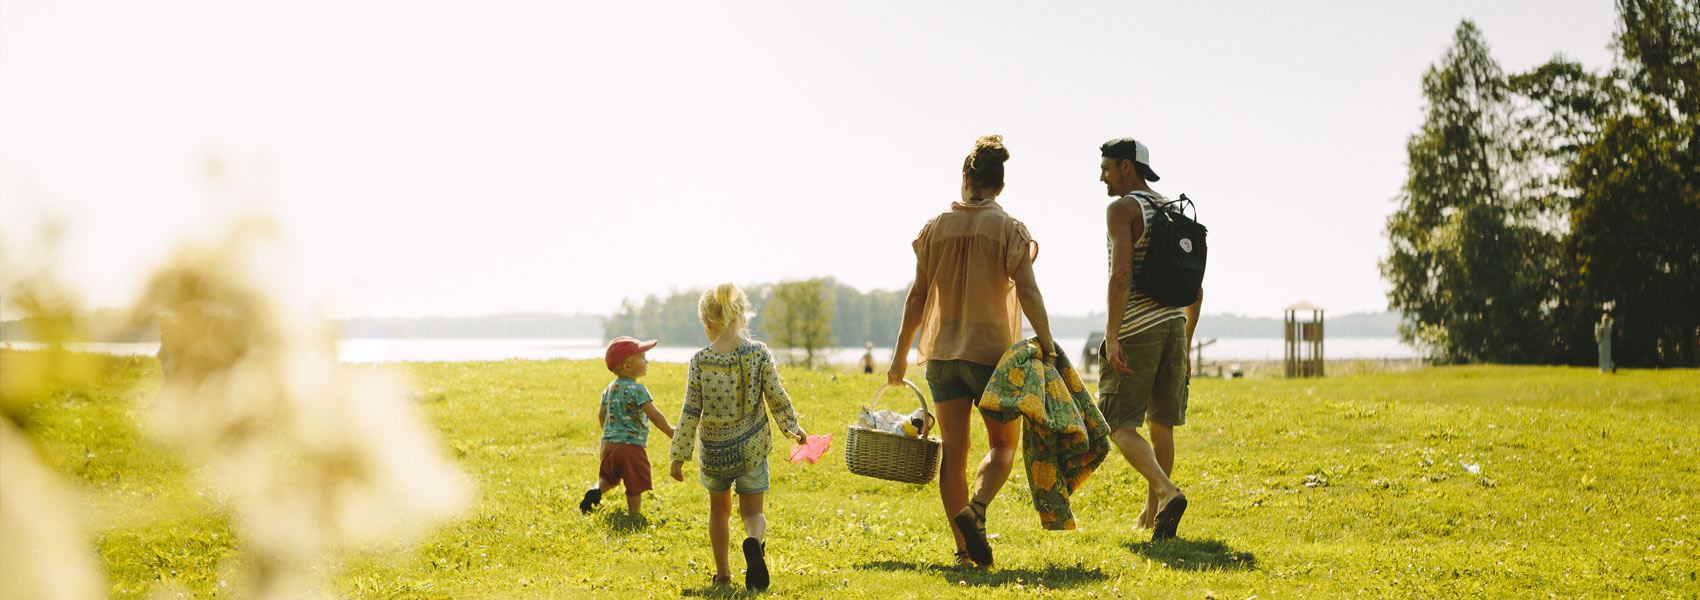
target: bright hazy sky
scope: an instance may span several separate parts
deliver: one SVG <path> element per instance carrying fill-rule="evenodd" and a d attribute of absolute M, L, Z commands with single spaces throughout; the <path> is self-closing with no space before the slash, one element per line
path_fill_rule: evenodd
<path fill-rule="evenodd" d="M 1106 263 L 1097 146 L 1107 138 L 1131 135 L 1149 143 L 1160 192 L 1194 198 L 1211 233 L 1206 311 L 1269 316 L 1304 298 L 1338 313 L 1384 309 L 1386 288 L 1376 264 L 1387 250 L 1382 230 L 1405 174 L 1404 143 L 1421 119 L 1420 77 L 1445 49 L 1460 18 L 1474 18 L 1504 68 L 1522 70 L 1562 53 L 1594 70 L 1607 66 L 1616 15 L 1611 1 L 1241 2 L 538 2 L 534 3 L 306 2 L 4 0 L 0 7 L 0 241 L 10 253 L 39 237 L 50 214 L 68 228 L 59 273 L 97 305 L 122 306 L 180 236 L 207 230 L 242 207 L 266 206 L 284 222 L 307 285 L 339 316 L 460 315 L 522 310 L 608 313 L 625 298 L 713 284 L 831 276 L 863 289 L 905 287 L 914 269 L 909 243 L 925 221 L 957 199 L 961 162 L 978 134 L 1002 133 L 1012 154 L 1002 202 L 1042 243 L 1036 273 L 1052 314 L 1103 312 Z M 210 156 L 219 156 L 232 183 L 220 189 L 206 183 Z"/>

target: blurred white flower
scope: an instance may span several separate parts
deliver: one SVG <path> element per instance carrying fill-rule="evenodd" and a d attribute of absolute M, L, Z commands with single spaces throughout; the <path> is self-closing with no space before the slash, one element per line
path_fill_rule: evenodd
<path fill-rule="evenodd" d="M 53 473 L 38 461 L 34 448 L 9 420 L 0 418 L 0 598 L 76 600 L 103 597 L 106 586 L 103 576 L 97 567 L 93 547 L 77 525 L 72 512 L 74 504 Z"/>
<path fill-rule="evenodd" d="M 413 540 L 466 506 L 471 484 L 443 457 L 404 385 L 383 373 L 337 363 L 333 336 L 327 322 L 277 274 L 284 254 L 272 228 L 262 221 L 237 226 L 221 244 L 185 247 L 151 281 L 138 310 L 161 316 L 161 359 L 164 375 L 159 397 L 146 413 L 149 428 L 194 464 L 205 465 L 209 484 L 228 498 L 243 540 L 255 597 L 293 597 L 324 594 L 322 563 L 346 547 Z"/>

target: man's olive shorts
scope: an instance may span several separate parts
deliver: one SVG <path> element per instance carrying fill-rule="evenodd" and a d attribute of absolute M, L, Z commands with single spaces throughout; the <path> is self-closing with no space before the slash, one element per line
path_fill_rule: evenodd
<path fill-rule="evenodd" d="M 1120 341 L 1123 357 L 1132 373 L 1123 375 L 1107 362 L 1103 364 L 1099 390 L 1099 407 L 1112 431 L 1126 427 L 1138 427 L 1147 420 L 1169 426 L 1179 426 L 1185 423 L 1190 378 L 1186 362 L 1188 351 L 1185 330 L 1186 319 L 1177 318 L 1166 321 Z"/>

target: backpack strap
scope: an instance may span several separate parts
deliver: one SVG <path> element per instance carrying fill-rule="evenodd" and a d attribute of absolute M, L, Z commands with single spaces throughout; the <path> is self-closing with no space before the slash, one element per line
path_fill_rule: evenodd
<path fill-rule="evenodd" d="M 1154 193 L 1142 191 L 1132 191 L 1127 196 L 1133 196 L 1141 204 L 1142 220 L 1149 221 L 1142 216 L 1148 207 L 1153 216 L 1157 215 L 1161 208 L 1157 201 Z"/>
<path fill-rule="evenodd" d="M 1177 198 L 1160 204 L 1152 202 L 1153 209 L 1157 211 L 1170 211 L 1178 213 L 1184 216 L 1186 207 L 1191 207 L 1194 221 L 1198 220 L 1198 214 L 1195 203 L 1183 193 Z"/>

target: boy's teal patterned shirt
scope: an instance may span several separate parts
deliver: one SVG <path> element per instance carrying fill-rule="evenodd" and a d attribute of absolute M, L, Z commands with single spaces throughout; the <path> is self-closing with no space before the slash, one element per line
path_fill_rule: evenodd
<path fill-rule="evenodd" d="M 641 446 L 646 446 L 649 423 L 646 413 L 641 409 L 642 405 L 651 402 L 652 398 L 646 387 L 631 378 L 619 377 L 608 385 L 602 396 L 602 406 L 606 412 L 607 420 L 603 428 L 602 441 L 606 443 L 620 443 Z"/>

